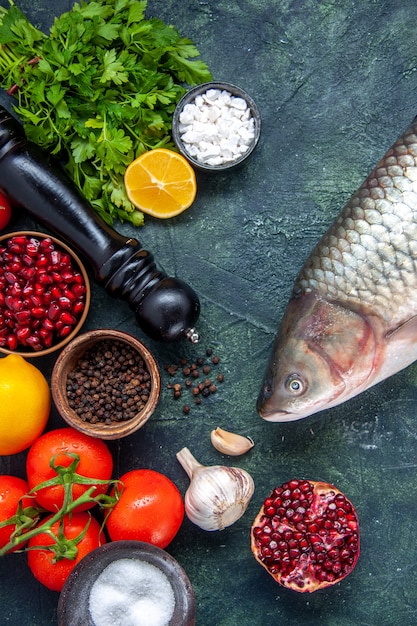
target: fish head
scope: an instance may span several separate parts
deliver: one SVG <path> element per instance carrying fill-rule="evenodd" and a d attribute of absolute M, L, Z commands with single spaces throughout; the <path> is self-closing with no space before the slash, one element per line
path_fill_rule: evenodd
<path fill-rule="evenodd" d="M 260 416 L 268 421 L 281 422 L 298 420 L 341 403 L 357 394 L 372 374 L 375 362 L 376 344 L 374 333 L 369 320 L 363 315 L 340 304 L 329 302 L 313 292 L 307 292 L 291 299 L 285 312 L 277 334 L 265 377 L 257 402 L 257 410 Z"/>

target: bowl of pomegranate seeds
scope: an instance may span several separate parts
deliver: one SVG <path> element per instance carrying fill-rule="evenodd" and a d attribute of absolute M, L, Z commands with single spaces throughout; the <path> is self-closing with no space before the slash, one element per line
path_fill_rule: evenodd
<path fill-rule="evenodd" d="M 51 235 L 33 231 L 20 231 L 6 234 L 0 237 L 0 352 L 8 354 L 19 354 L 24 357 L 32 357 L 43 356 L 60 349 L 75 337 L 85 321 L 90 306 L 90 286 L 88 276 L 81 260 L 67 245 Z"/>
<path fill-rule="evenodd" d="M 62 417 L 69 425 L 90 436 L 105 439 L 115 439 L 129 435 L 143 426 L 152 415 L 159 401 L 161 386 L 160 373 L 155 358 L 146 346 L 138 339 L 129 333 L 111 329 L 98 329 L 79 334 L 62 350 L 55 363 L 51 378 L 51 391 L 56 408 Z"/>

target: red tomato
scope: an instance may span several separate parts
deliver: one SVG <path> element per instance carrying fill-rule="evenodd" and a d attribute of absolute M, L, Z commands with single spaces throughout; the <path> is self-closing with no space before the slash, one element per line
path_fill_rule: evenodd
<path fill-rule="evenodd" d="M 31 490 L 42 482 L 56 476 L 56 472 L 50 466 L 51 459 L 56 455 L 55 464 L 68 467 L 74 459 L 66 455 L 66 452 L 76 453 L 81 458 L 75 472 L 85 477 L 106 480 L 111 478 L 113 467 L 113 462 L 111 454 L 106 444 L 102 440 L 90 437 L 72 428 L 68 427 L 49 431 L 38 438 L 30 448 L 27 456 L 26 467 L 27 479 Z M 36 492 L 36 502 L 49 511 L 55 511 L 62 506 L 63 502 L 64 491 L 61 485 L 46 487 Z M 77 498 L 92 486 L 75 484 L 73 488 L 73 499 Z M 94 495 L 106 493 L 108 485 L 97 485 Z M 92 507 L 95 503 L 86 503 L 74 509 L 78 512 Z"/>
<path fill-rule="evenodd" d="M 64 535 L 69 540 L 77 538 L 89 523 L 86 534 L 76 545 L 77 551 L 75 559 L 63 558 L 54 562 L 55 554 L 52 550 L 33 548 L 53 545 L 56 541 L 47 533 L 41 533 L 31 538 L 28 544 L 28 564 L 35 578 L 43 585 L 54 591 L 61 591 L 67 578 L 77 563 L 90 552 L 105 543 L 105 538 L 101 530 L 100 524 L 87 511 L 64 516 Z M 53 534 L 57 536 L 61 522 L 57 521 L 51 527 Z M 42 523 L 46 523 L 52 516 L 48 516 Z"/>
<path fill-rule="evenodd" d="M 7 226 L 11 219 L 12 213 L 10 202 L 5 194 L 0 190 L 0 230 L 3 230 Z"/>
<path fill-rule="evenodd" d="M 121 496 L 109 515 L 106 524 L 109 535 L 112 541 L 121 540 L 138 540 L 153 544 L 163 549 L 173 540 L 179 529 L 184 517 L 184 506 L 182 497 L 176 485 L 166 476 L 153 470 L 140 469 L 130 471 L 123 475 L 120 479 L 124 486 Z"/>
<path fill-rule="evenodd" d="M 5 475 L 0 475 L 0 522 L 7 520 L 16 514 L 19 502 L 29 491 L 28 483 L 24 480 L 15 476 Z M 0 528 L 0 548 L 3 548 L 9 542 L 11 534 L 15 529 L 15 524 L 10 524 Z M 26 507 L 33 505 L 33 501 L 30 497 L 23 500 L 23 506 Z M 23 547 L 22 544 L 17 547 Z"/>

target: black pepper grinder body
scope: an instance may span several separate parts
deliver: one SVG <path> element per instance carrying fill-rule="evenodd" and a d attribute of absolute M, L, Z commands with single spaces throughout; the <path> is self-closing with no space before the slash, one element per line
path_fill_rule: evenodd
<path fill-rule="evenodd" d="M 138 240 L 122 236 L 100 218 L 69 177 L 59 163 L 49 158 L 44 151 L 26 139 L 22 126 L 5 108 L 0 106 L 0 186 L 15 204 L 24 208 L 34 217 L 80 252 L 92 266 L 96 282 L 104 287 L 109 294 L 126 301 L 135 314 L 138 325 L 153 339 L 170 342 L 185 337 L 194 342 L 198 342 L 198 335 L 194 329 L 200 310 L 200 303 L 197 295 L 191 287 L 179 279 L 170 277 L 157 268 L 153 255 L 142 247 Z"/>

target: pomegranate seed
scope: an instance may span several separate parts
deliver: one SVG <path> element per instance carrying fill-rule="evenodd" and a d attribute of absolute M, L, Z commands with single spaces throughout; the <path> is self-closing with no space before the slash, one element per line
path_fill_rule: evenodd
<path fill-rule="evenodd" d="M 68 298 L 64 296 L 61 296 L 58 300 L 58 302 L 59 306 L 63 309 L 70 309 L 72 304 L 71 300 Z"/>
<path fill-rule="evenodd" d="M 53 331 L 55 327 L 54 322 L 50 319 L 47 317 L 42 320 L 42 327 L 50 331 Z"/>
<path fill-rule="evenodd" d="M 61 257 L 61 253 L 57 250 L 52 250 L 51 253 L 51 262 L 54 266 L 59 264 L 60 262 Z"/>
<path fill-rule="evenodd" d="M 16 335 L 12 334 L 8 334 L 10 335 L 7 335 L 7 345 L 10 351 L 11 350 L 15 350 L 17 347 L 17 339 Z"/>
<path fill-rule="evenodd" d="M 59 317 L 61 310 L 60 306 L 55 302 L 52 302 L 49 307 L 47 314 L 49 320 L 55 320 Z"/>
<path fill-rule="evenodd" d="M 85 286 L 77 283 L 75 284 L 74 284 L 72 288 L 72 292 L 75 296 L 76 298 L 80 298 L 85 295 L 86 291 L 86 290 Z"/>
<path fill-rule="evenodd" d="M 64 270 L 61 275 L 62 280 L 66 282 L 64 283 L 69 283 L 73 282 L 74 278 L 74 275 L 72 271 Z"/>
<path fill-rule="evenodd" d="M 60 316 L 59 319 L 64 325 L 68 325 L 70 326 L 75 324 L 77 320 L 76 319 L 72 314 L 67 311 L 63 311 Z"/>
<path fill-rule="evenodd" d="M 53 280 L 52 276 L 46 273 L 41 273 L 38 277 L 39 284 L 43 286 L 50 285 L 52 285 L 54 281 Z"/>
<path fill-rule="evenodd" d="M 68 325 L 64 325 L 57 333 L 58 337 L 63 338 L 69 335 L 72 330 L 72 326 Z"/>
<path fill-rule="evenodd" d="M 31 332 L 30 328 L 28 326 L 24 326 L 26 327 L 18 328 L 16 332 L 16 337 L 19 343 L 26 345 L 26 341 L 29 336 L 30 336 Z"/>
<path fill-rule="evenodd" d="M 6 271 L 4 275 L 6 280 L 9 284 L 14 284 L 16 281 L 17 283 L 17 278 L 15 274 L 14 273 L 10 271 Z"/>
<path fill-rule="evenodd" d="M 31 316 L 31 312 L 26 309 L 22 309 L 24 310 L 17 311 L 15 314 L 15 318 L 17 322 L 18 325 L 26 324 L 30 322 Z"/>
<path fill-rule="evenodd" d="M 45 307 L 40 306 L 36 307 L 37 306 L 33 307 L 31 312 L 34 317 L 39 319 L 44 318 L 46 314 L 46 310 Z"/>
<path fill-rule="evenodd" d="M 27 340 L 27 345 L 31 347 L 34 351 L 39 351 L 43 349 L 43 345 L 42 345 L 40 340 L 39 337 L 33 336 L 32 334 Z"/>
<path fill-rule="evenodd" d="M 73 303 L 77 298 L 75 294 L 69 288 L 65 288 L 63 291 L 63 297 L 67 298 L 68 299 Z"/>

